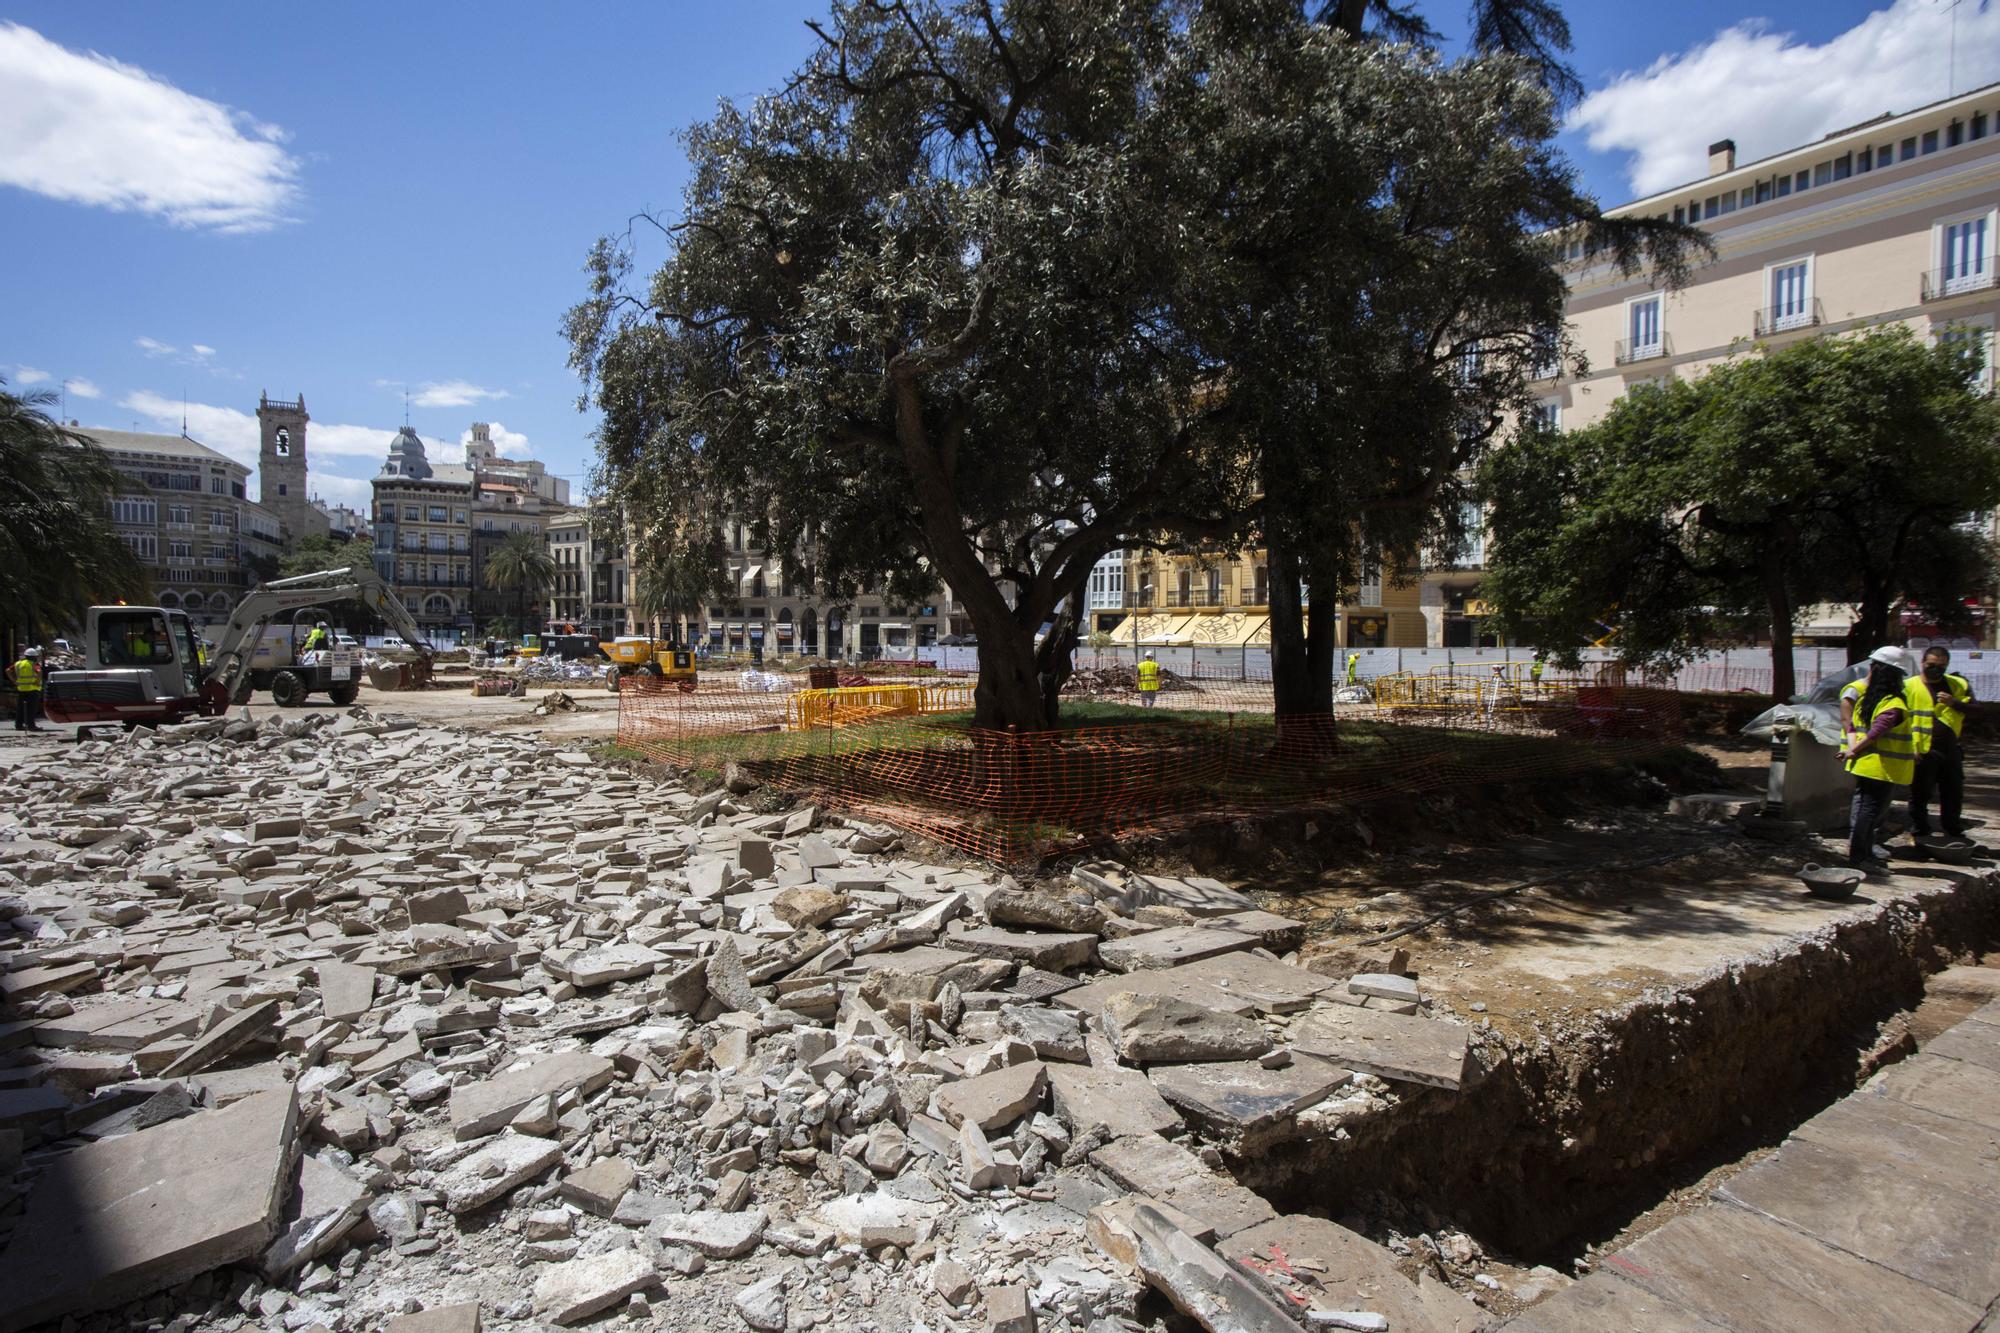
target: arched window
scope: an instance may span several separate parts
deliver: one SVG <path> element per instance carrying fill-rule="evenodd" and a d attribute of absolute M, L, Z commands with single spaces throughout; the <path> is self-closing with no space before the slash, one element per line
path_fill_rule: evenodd
<path fill-rule="evenodd" d="M 159 594 L 158 603 L 162 608 L 171 609 L 178 608 L 180 603 L 177 594 L 171 591 L 166 591 Z"/>
<path fill-rule="evenodd" d="M 209 605 L 214 611 L 226 613 L 230 609 L 231 603 L 229 596 L 219 591 L 211 595 L 209 599 Z M 190 599 L 198 599 L 198 594 L 190 594 Z"/>

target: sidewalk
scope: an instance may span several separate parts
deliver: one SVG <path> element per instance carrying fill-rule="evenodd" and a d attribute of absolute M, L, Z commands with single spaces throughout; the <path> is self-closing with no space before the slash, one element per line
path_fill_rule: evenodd
<path fill-rule="evenodd" d="M 1784 1330 L 1879 1327 L 1912 1330 L 1974 1330 L 2000 1298 L 2000 1250 L 1993 1238 L 2000 1203 L 2000 1000 L 1982 1008 L 1796 1130 L 1774 1155 L 1731 1179 L 1707 1206 L 1673 1221 L 1607 1258 L 1593 1275 L 1504 1326 L 1513 1333 L 1579 1333 Z"/>

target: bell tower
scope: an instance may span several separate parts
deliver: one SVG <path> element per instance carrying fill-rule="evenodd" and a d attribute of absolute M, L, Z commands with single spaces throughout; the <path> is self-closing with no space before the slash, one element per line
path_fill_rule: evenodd
<path fill-rule="evenodd" d="M 260 428 L 259 503 L 278 516 L 288 546 L 310 529 L 303 519 L 308 505 L 306 438 L 309 419 L 301 393 L 296 401 L 272 400 L 262 393 L 257 414 Z"/>

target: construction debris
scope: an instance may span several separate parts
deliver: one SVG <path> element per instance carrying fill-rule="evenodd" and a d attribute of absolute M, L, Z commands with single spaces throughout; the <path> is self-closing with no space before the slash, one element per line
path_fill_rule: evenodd
<path fill-rule="evenodd" d="M 631 1327 L 1124 1329 L 1148 1283 L 1210 1329 L 1297 1327 L 1283 1309 L 1305 1305 L 1324 1327 L 1386 1313 L 1397 1330 L 1473 1326 L 1474 1306 L 1401 1277 L 1387 1251 L 1326 1221 L 1283 1217 L 1215 1165 L 1374 1074 L 1452 1087 L 1475 1071 L 1463 1027 L 1355 1006 L 1415 993 L 1401 976 L 1335 977 L 1289 965 L 1268 949 L 1297 928 L 1222 885 L 1094 866 L 1055 886 L 899 855 L 895 831 L 803 810 L 764 814 L 731 796 L 604 770 L 583 752 L 502 736 L 431 729 L 356 711 L 181 727 L 22 753 L 0 835 L 0 1333 L 62 1318 L 82 1333 L 129 1327 L 474 1333 L 619 1320 Z M 1301 1292 L 1298 1274 L 1231 1249 L 1235 1236 L 1339 1253 Z"/>

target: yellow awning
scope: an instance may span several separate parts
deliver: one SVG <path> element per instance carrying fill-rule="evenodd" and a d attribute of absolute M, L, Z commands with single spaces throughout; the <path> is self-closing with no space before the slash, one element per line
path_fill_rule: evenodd
<path fill-rule="evenodd" d="M 1193 624 L 1187 627 L 1185 641 L 1195 647 L 1235 647 L 1245 645 L 1262 634 L 1268 642 L 1268 617 L 1238 613 L 1228 613 L 1221 615 L 1196 617 Z"/>
<path fill-rule="evenodd" d="M 1139 616 L 1136 627 L 1129 621 L 1121 626 L 1121 632 L 1115 636 L 1120 645 L 1133 643 L 1135 637 L 1141 645 L 1163 646 L 1173 643 L 1177 635 L 1185 631 L 1188 622 L 1196 618 L 1188 615 L 1165 615 L 1148 614 Z"/>

